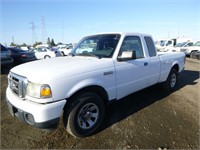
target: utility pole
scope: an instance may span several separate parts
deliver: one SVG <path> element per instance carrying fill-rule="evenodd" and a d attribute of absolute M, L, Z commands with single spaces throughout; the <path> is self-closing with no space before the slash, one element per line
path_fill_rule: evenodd
<path fill-rule="evenodd" d="M 43 15 L 42 18 L 42 39 L 43 45 L 45 42 L 46 34 L 45 21 Z"/>
<path fill-rule="evenodd" d="M 64 31 L 64 26 L 62 21 L 62 44 L 63 42 L 64 36 L 63 29 Z"/>
<path fill-rule="evenodd" d="M 170 31 L 168 31 L 168 38 L 170 38 Z"/>
<path fill-rule="evenodd" d="M 178 28 L 178 36 L 180 39 L 180 25 Z"/>
<path fill-rule="evenodd" d="M 14 36 L 12 36 L 12 41 L 14 45 Z"/>
<path fill-rule="evenodd" d="M 32 44 L 34 44 L 36 37 L 35 29 L 36 27 L 34 24 L 33 20 L 30 24 L 31 24 L 31 28 L 29 29 L 32 29 Z"/>

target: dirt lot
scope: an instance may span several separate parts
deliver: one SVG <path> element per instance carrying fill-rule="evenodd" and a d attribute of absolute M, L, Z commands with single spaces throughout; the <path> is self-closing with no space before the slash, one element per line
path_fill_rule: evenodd
<path fill-rule="evenodd" d="M 144 148 L 155 149 L 161 147 L 177 149 L 200 149 L 199 131 L 200 127 L 200 111 L 199 107 L 200 103 L 200 80 L 199 76 L 200 66 L 200 61 L 196 60 L 192 60 L 188 58 L 186 64 L 186 69 L 179 77 L 179 83 L 176 91 L 168 95 L 164 94 L 158 85 L 154 86 L 133 94 L 109 106 L 107 110 L 106 118 L 104 124 L 100 130 L 96 135 L 83 139 L 77 139 L 69 135 L 65 130 L 60 120 L 59 128 L 51 132 L 46 132 L 22 123 L 10 115 L 7 108 L 5 100 L 5 90 L 7 86 L 7 75 L 4 71 L 1 76 L 1 149 L 28 149 L 32 148 L 55 149 L 73 148 L 78 149 L 87 149 L 91 148 L 95 149 L 99 148 L 104 149 L 140 149 Z"/>

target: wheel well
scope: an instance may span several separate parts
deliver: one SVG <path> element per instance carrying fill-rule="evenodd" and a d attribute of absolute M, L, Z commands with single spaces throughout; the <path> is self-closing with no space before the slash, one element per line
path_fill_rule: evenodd
<path fill-rule="evenodd" d="M 99 86 L 95 85 L 96 86 L 89 86 L 82 89 L 73 94 L 71 97 L 79 93 L 86 92 L 90 92 L 98 94 L 102 99 L 106 105 L 108 101 L 108 95 L 105 89 Z"/>
<path fill-rule="evenodd" d="M 179 68 L 178 64 L 176 64 L 171 68 L 175 69 L 178 73 L 179 72 Z"/>
<path fill-rule="evenodd" d="M 197 50 L 192 50 L 191 53 L 194 52 L 199 51 Z"/>
<path fill-rule="evenodd" d="M 49 57 L 51 57 L 49 55 L 45 55 L 44 58 Z"/>

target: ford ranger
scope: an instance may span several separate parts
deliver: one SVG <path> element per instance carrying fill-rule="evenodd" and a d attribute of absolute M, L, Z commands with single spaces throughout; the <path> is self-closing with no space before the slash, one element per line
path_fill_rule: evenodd
<path fill-rule="evenodd" d="M 6 92 L 6 97 L 9 110 L 12 115 L 18 118 L 22 121 L 33 126 L 44 129 L 51 129 L 57 126 L 61 117 L 63 118 L 64 124 L 67 131 L 72 135 L 76 137 L 85 137 L 94 134 L 102 123 L 105 116 L 105 112 L 106 104 L 114 100 L 118 100 L 132 93 L 153 85 L 158 83 L 162 83 L 164 89 L 169 92 L 174 90 L 177 84 L 178 74 L 184 69 L 185 59 L 185 54 L 181 52 L 177 53 L 157 53 L 152 37 L 148 34 L 132 33 L 126 33 L 106 33 L 91 35 L 83 38 L 73 50 L 70 56 L 63 57 L 59 57 L 22 64 L 11 69 L 8 75 L 8 86 Z"/>

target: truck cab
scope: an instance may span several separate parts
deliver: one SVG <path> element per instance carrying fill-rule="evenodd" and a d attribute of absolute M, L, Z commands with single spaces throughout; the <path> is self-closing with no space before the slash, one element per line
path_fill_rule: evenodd
<path fill-rule="evenodd" d="M 177 37 L 179 38 L 167 39 L 162 39 L 155 42 L 155 45 L 157 49 L 157 51 L 164 52 L 171 52 L 171 51 L 176 45 L 179 46 L 179 44 L 184 43 L 185 45 L 189 44 L 190 46 L 192 39 L 190 38 L 186 38 L 182 37 L 184 38 Z"/>
<path fill-rule="evenodd" d="M 174 40 L 166 39 L 163 39 L 156 41 L 155 45 L 157 50 L 158 51 L 163 52 L 168 51 L 166 50 L 174 46 Z"/>

